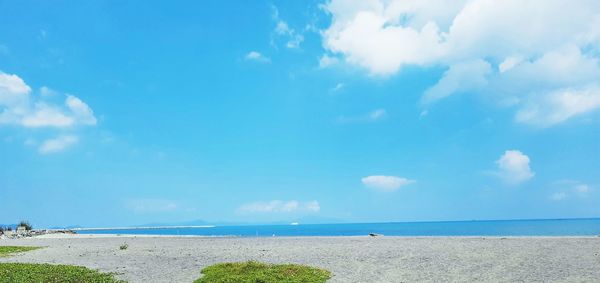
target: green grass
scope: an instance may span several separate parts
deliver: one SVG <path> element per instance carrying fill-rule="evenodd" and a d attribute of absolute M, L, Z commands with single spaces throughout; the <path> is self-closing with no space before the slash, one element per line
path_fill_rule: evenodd
<path fill-rule="evenodd" d="M 125 282 L 114 279 L 112 274 L 103 273 L 78 266 L 42 264 L 11 263 L 0 263 L 0 283 L 16 282 L 29 283 L 36 283 L 40 282 L 49 283 L 104 283 Z"/>
<path fill-rule="evenodd" d="M 0 246 L 0 257 L 5 257 L 15 253 L 30 251 L 33 250 L 38 249 L 41 247 L 37 247 L 17 246 Z"/>
<path fill-rule="evenodd" d="M 282 264 L 280 265 L 268 264 L 252 261 L 247 262 L 233 263 L 224 263 L 216 264 L 205 268 L 200 272 L 204 275 L 195 281 L 195 283 L 271 283 L 277 282 L 294 283 L 323 283 L 331 277 L 331 273 L 329 271 L 317 268 L 294 264 Z"/>

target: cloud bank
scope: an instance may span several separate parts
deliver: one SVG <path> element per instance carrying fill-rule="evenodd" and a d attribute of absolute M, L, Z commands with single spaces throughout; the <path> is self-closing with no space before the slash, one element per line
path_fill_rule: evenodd
<path fill-rule="evenodd" d="M 262 54 L 256 51 L 249 51 L 245 56 L 245 60 L 252 61 L 260 62 L 264 63 L 268 63 L 271 61 L 270 58 L 266 57 Z"/>
<path fill-rule="evenodd" d="M 402 187 L 409 185 L 416 182 L 416 181 L 401 177 L 393 176 L 374 175 L 372 176 L 368 176 L 361 179 L 361 182 L 366 186 L 370 188 L 378 191 L 387 192 L 392 192 L 396 191 Z"/>
<path fill-rule="evenodd" d="M 571 1 L 561 0 L 507 0 L 503 1 L 485 0 L 464 1 L 400 0 L 332 0 L 324 5 L 324 10 L 331 15 L 332 22 L 322 33 L 323 45 L 326 51 L 322 58 L 320 66 L 325 67 L 338 60 L 366 69 L 372 76 L 389 76 L 397 73 L 407 66 L 442 67 L 446 70 L 437 83 L 424 92 L 423 101 L 425 106 L 455 94 L 464 92 L 483 93 L 498 101 L 500 105 L 516 107 L 515 121 L 539 127 L 549 127 L 563 122 L 574 117 L 600 109 L 600 2 L 584 0 Z"/>
<path fill-rule="evenodd" d="M 320 207 L 319 202 L 315 200 L 306 202 L 302 202 L 294 200 L 287 201 L 275 200 L 270 201 L 262 202 L 255 202 L 244 204 L 237 210 L 243 213 L 281 213 L 304 212 L 320 212 Z"/>
<path fill-rule="evenodd" d="M 530 159 L 528 156 L 517 150 L 507 150 L 496 162 L 498 168 L 497 175 L 507 183 L 513 185 L 519 184 L 528 180 L 534 177 L 535 173 L 531 171 L 530 164 Z"/>

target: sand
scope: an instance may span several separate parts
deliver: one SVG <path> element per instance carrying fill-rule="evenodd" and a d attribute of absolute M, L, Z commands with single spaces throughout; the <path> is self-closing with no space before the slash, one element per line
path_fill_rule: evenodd
<path fill-rule="evenodd" d="M 62 235 L 50 235 L 45 237 L 10 240 L 0 240 L 0 245 L 21 245 L 42 246 L 46 248 L 5 258 L 0 258 L 0 262 L 31 262 L 81 265 L 106 272 L 117 272 L 117 277 L 132 282 L 191 282 L 200 276 L 200 271 L 203 267 L 220 262 L 254 260 L 276 263 L 298 263 L 321 267 L 332 271 L 334 275 L 330 282 L 600 282 L 600 237 L 527 237 L 523 238 L 433 237 L 301 237 L 249 238 L 187 237 L 145 237 Z M 124 243 L 128 244 L 126 251 L 118 248 Z"/>

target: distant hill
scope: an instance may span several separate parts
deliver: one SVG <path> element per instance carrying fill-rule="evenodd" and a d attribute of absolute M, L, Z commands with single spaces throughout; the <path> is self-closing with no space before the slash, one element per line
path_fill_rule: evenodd
<path fill-rule="evenodd" d="M 83 228 L 82 226 L 78 225 L 73 225 L 69 226 L 57 226 L 51 227 L 48 229 L 74 229 Z"/>

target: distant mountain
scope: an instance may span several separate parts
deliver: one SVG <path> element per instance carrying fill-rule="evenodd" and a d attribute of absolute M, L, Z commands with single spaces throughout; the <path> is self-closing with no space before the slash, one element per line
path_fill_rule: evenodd
<path fill-rule="evenodd" d="M 69 226 L 57 226 L 51 227 L 48 229 L 76 229 L 83 228 L 82 226 L 78 225 L 73 225 Z"/>
<path fill-rule="evenodd" d="M 337 218 L 328 217 L 312 216 L 307 216 L 296 219 L 274 221 L 260 222 L 254 222 L 212 221 L 198 220 L 179 222 L 160 222 L 148 223 L 141 225 L 135 225 L 132 227 L 154 227 L 177 226 L 205 226 L 209 225 L 222 226 L 233 226 L 256 225 L 289 225 L 290 223 L 309 224 L 323 224 L 344 223 L 348 222 Z"/>

